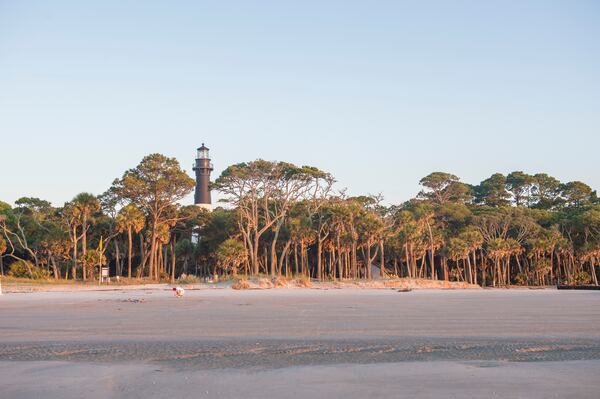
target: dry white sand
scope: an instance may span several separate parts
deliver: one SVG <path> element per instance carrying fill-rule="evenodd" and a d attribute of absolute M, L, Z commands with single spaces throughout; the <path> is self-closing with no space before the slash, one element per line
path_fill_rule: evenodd
<path fill-rule="evenodd" d="M 46 292 L 26 294 L 5 294 L 0 299 L 0 398 L 84 398 L 213 397 L 217 398 L 316 397 L 530 397 L 600 397 L 600 292 L 537 290 L 414 291 L 402 294 L 394 290 L 276 290 L 254 291 L 213 290 L 187 291 L 185 297 L 177 300 L 170 291 L 160 289 L 131 291 Z"/>

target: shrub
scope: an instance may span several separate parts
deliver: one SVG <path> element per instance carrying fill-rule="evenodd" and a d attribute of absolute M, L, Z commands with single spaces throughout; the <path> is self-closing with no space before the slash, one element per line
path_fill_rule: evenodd
<path fill-rule="evenodd" d="M 237 290 L 241 290 L 250 289 L 251 287 L 250 283 L 246 280 L 240 280 L 233 284 L 231 288 Z"/>
<path fill-rule="evenodd" d="M 311 279 L 305 276 L 299 276 L 296 280 L 295 282 L 297 287 L 304 288 L 311 288 L 312 286 Z"/>
<path fill-rule="evenodd" d="M 272 283 L 274 287 L 282 287 L 284 288 L 288 286 L 288 283 L 286 279 L 280 276 L 279 277 L 275 277 L 272 279 Z"/>
<path fill-rule="evenodd" d="M 236 274 L 239 267 L 247 258 L 246 250 L 243 243 L 234 239 L 227 239 L 218 246 L 216 253 L 218 264 L 224 272 L 229 272 Z"/>
<path fill-rule="evenodd" d="M 570 282 L 576 285 L 585 285 L 590 283 L 591 281 L 591 277 L 588 273 L 583 271 L 579 271 L 579 272 L 573 275 Z"/>
<path fill-rule="evenodd" d="M 273 284 L 270 279 L 265 278 L 261 278 L 258 280 L 258 284 L 259 288 L 264 289 L 269 289 L 273 288 Z"/>
<path fill-rule="evenodd" d="M 194 275 L 190 275 L 182 274 L 177 280 L 178 285 L 179 284 L 197 284 L 201 282 L 199 278 L 198 277 Z"/>
<path fill-rule="evenodd" d="M 170 276 L 168 272 L 162 271 L 159 276 L 159 281 L 170 281 Z"/>
<path fill-rule="evenodd" d="M 23 278 L 41 279 L 45 279 L 49 278 L 49 273 L 44 269 L 36 267 L 30 262 L 22 260 L 19 260 L 10 265 L 9 276 Z M 31 270 L 31 276 L 29 271 L 29 270 Z"/>
<path fill-rule="evenodd" d="M 524 273 L 519 273 L 515 278 L 515 284 L 517 285 L 524 286 L 528 285 L 529 280 L 528 276 Z"/>

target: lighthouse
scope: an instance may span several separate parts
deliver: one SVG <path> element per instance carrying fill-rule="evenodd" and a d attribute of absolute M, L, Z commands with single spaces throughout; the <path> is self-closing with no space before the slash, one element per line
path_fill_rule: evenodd
<path fill-rule="evenodd" d="M 197 155 L 193 169 L 195 172 L 196 178 L 196 182 L 194 200 L 194 204 L 210 211 L 212 211 L 210 187 L 209 188 L 210 180 L 210 174 L 213 170 L 213 166 L 210 161 L 209 150 L 203 142 L 201 147 L 197 149 Z"/>

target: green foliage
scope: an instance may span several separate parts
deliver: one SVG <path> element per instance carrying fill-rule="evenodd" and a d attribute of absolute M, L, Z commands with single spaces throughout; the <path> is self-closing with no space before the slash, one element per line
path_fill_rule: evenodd
<path fill-rule="evenodd" d="M 32 213 L 47 214 L 51 211 L 52 207 L 50 202 L 33 197 L 23 197 L 15 200 L 15 205 L 19 208 L 25 209 Z"/>
<path fill-rule="evenodd" d="M 561 195 L 564 201 L 565 206 L 570 207 L 578 207 L 592 203 L 596 198 L 596 193 L 592 191 L 590 187 L 584 183 L 579 181 L 573 181 L 562 185 L 561 190 Z"/>
<path fill-rule="evenodd" d="M 520 171 L 515 171 L 506 176 L 506 186 L 508 190 L 512 193 L 516 206 L 527 205 L 529 204 L 534 182 L 535 181 L 533 177 Z"/>
<path fill-rule="evenodd" d="M 532 197 L 533 207 L 541 209 L 552 209 L 561 203 L 561 199 L 559 197 L 561 185 L 559 180 L 544 173 L 538 173 L 533 176 L 534 183 L 532 189 Z"/>
<path fill-rule="evenodd" d="M 11 207 L 8 203 L 1 201 L 0 202 L 0 213 L 4 212 L 2 211 L 10 210 L 11 208 Z"/>
<path fill-rule="evenodd" d="M 569 274 L 573 280 L 597 283 L 596 275 L 588 272 L 600 265 L 600 206 L 595 190 L 579 181 L 563 183 L 545 173 L 531 174 L 516 170 L 506 175 L 496 173 L 474 186 L 463 183 L 456 175 L 435 171 L 420 180 L 422 190 L 417 197 L 399 205 L 385 206 L 380 196 L 362 195 L 347 197 L 344 192 L 333 194 L 333 176 L 314 167 L 259 160 L 228 166 L 213 184 L 229 206 L 209 212 L 196 206 L 183 206 L 179 204 L 193 189 L 194 183 L 175 159 L 152 153 L 114 182 L 113 186 L 98 198 L 90 193 L 81 193 L 62 207 L 56 208 L 42 198 L 22 197 L 13 206 L 0 202 L 0 254 L 7 252 L 2 260 L 24 259 L 30 263 L 14 262 L 16 273 L 29 275 L 39 273 L 32 265 L 52 270 L 59 277 L 68 270 L 71 276 L 87 268 L 87 276 L 92 276 L 99 264 L 110 264 L 120 270 L 131 260 L 133 270 L 153 278 L 170 277 L 172 260 L 176 264 L 174 276 L 187 271 L 203 275 L 249 273 L 255 276 L 261 273 L 291 275 L 336 280 L 340 278 L 370 278 L 369 264 L 386 263 L 386 269 L 398 275 L 426 278 L 449 278 L 486 284 L 547 284 L 566 280 Z M 95 250 L 101 236 L 104 240 L 104 254 Z"/>
<path fill-rule="evenodd" d="M 581 271 L 578 272 L 574 274 L 569 282 L 570 284 L 581 285 L 585 285 L 590 284 L 591 280 L 590 276 L 587 272 Z"/>
<path fill-rule="evenodd" d="M 107 260 L 103 253 L 98 250 L 91 249 L 87 251 L 87 252 L 84 258 L 83 257 L 83 262 L 90 268 L 104 266 L 107 264 Z"/>
<path fill-rule="evenodd" d="M 493 207 L 497 207 L 508 206 L 510 203 L 510 194 L 506 189 L 507 180 L 505 176 L 499 173 L 495 173 L 489 178 L 483 181 L 479 185 L 474 188 L 475 198 L 477 203 Z"/>
<path fill-rule="evenodd" d="M 458 202 L 469 202 L 472 196 L 470 187 L 465 184 L 460 182 L 458 176 L 443 172 L 435 172 L 423 178 L 418 182 L 427 189 L 420 192 L 419 197 L 431 200 L 438 204 L 443 204 L 449 201 Z"/>
<path fill-rule="evenodd" d="M 143 158 L 136 168 L 126 171 L 121 180 L 114 181 L 114 188 L 118 195 L 136 205 L 141 209 L 152 214 L 155 218 L 159 218 L 166 207 L 182 199 L 193 190 L 195 181 L 182 170 L 177 160 L 160 154 L 152 154 Z"/>
<path fill-rule="evenodd" d="M 116 218 L 116 222 L 117 228 L 119 232 L 124 232 L 130 230 L 136 233 L 141 231 L 145 224 L 145 216 L 141 210 L 137 206 L 133 204 L 128 204 L 119 211 Z"/>
<path fill-rule="evenodd" d="M 217 249 L 216 255 L 219 265 L 224 271 L 236 274 L 239 267 L 246 259 L 246 250 L 243 244 L 237 240 L 230 238 L 221 243 Z"/>
<path fill-rule="evenodd" d="M 20 278 L 45 279 L 49 278 L 49 273 L 44 269 L 34 266 L 31 262 L 23 260 L 18 260 L 11 264 L 8 275 L 13 277 Z"/>
<path fill-rule="evenodd" d="M 197 284 L 201 283 L 201 280 L 196 276 L 183 274 L 176 280 L 177 284 L 185 285 L 186 284 Z"/>
<path fill-rule="evenodd" d="M 456 261 L 464 259 L 468 256 L 470 252 L 470 248 L 467 242 L 460 238 L 456 238 L 454 237 L 449 240 L 446 251 L 447 249 L 448 256 L 451 260 Z"/>
<path fill-rule="evenodd" d="M 217 261 L 215 256 L 218 246 L 224 241 L 238 232 L 237 218 L 239 217 L 237 212 L 219 207 L 213 210 L 208 216 L 208 220 L 199 226 L 198 231 L 199 237 L 201 237 L 197 250 L 202 258 L 213 263 Z M 182 242 L 181 253 L 193 254 L 196 249 L 194 245 L 189 240 L 184 238 Z"/>
<path fill-rule="evenodd" d="M 518 273 L 515 277 L 515 279 L 514 280 L 516 285 L 523 286 L 527 286 L 529 283 L 529 279 L 526 273 Z"/>
<path fill-rule="evenodd" d="M 75 208 L 83 221 L 89 221 L 96 213 L 100 211 L 100 202 L 97 197 L 90 193 L 83 192 L 77 195 L 72 201 L 72 203 Z"/>

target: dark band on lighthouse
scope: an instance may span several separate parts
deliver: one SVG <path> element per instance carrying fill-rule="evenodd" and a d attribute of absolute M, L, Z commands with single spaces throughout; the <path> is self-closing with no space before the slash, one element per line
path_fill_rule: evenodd
<path fill-rule="evenodd" d="M 197 149 L 197 155 L 193 169 L 196 175 L 196 183 L 194 200 L 194 204 L 209 210 L 212 210 L 210 187 L 210 174 L 213 170 L 213 167 L 210 161 L 209 150 L 203 143 L 201 147 Z"/>

